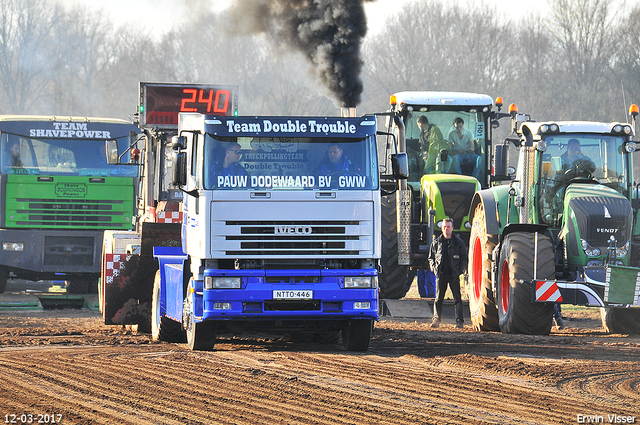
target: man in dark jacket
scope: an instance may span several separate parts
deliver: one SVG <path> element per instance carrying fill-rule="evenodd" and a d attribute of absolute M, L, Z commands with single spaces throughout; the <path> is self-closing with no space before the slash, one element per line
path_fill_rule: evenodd
<path fill-rule="evenodd" d="M 428 257 L 430 267 L 436 278 L 436 298 L 434 304 L 434 312 L 431 327 L 437 328 L 440 322 L 444 297 L 447 289 L 448 284 L 454 297 L 454 304 L 456 316 L 456 328 L 463 328 L 463 312 L 460 285 L 460 275 L 466 271 L 467 267 L 467 248 L 464 242 L 458 236 L 453 234 L 453 219 L 447 218 L 443 220 L 442 228 L 442 235 L 435 239 L 431 244 Z"/>

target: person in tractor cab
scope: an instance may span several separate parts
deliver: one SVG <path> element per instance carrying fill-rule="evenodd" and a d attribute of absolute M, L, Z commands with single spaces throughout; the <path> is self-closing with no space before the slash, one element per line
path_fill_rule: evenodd
<path fill-rule="evenodd" d="M 454 157 L 457 161 L 458 167 L 457 173 L 470 175 L 476 178 L 478 178 L 482 169 L 482 156 L 476 154 L 475 149 L 475 142 L 472 134 L 469 130 L 464 128 L 464 120 L 460 117 L 456 117 L 453 122 L 454 130 L 450 132 L 448 139 L 453 147 Z M 461 171 L 464 166 L 465 170 L 471 170 L 467 172 Z"/>
<path fill-rule="evenodd" d="M 596 167 L 593 161 L 582 153 L 580 142 L 578 139 L 573 138 L 568 140 L 567 145 L 567 151 L 561 155 L 562 168 L 565 181 L 578 177 L 590 178 Z"/>
<path fill-rule="evenodd" d="M 417 119 L 417 124 L 420 129 L 419 144 L 425 163 L 424 174 L 445 173 L 453 173 L 460 170 L 456 160 L 450 154 L 452 151 L 452 146 L 448 141 L 444 139 L 441 131 L 435 124 L 431 124 L 425 115 L 420 115 Z"/>

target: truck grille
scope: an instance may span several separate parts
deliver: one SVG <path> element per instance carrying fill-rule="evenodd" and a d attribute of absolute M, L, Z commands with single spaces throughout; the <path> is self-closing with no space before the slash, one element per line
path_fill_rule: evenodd
<path fill-rule="evenodd" d="M 114 222 L 121 223 L 123 214 L 121 210 L 123 202 L 115 200 L 70 200 L 48 199 L 22 199 L 16 200 L 24 209 L 17 209 L 17 214 L 29 219 L 25 221 L 16 221 L 17 225 L 34 227 L 71 226 L 78 228 L 84 227 L 91 228 L 109 228 L 110 223 Z M 113 207 L 120 204 L 118 208 Z"/>
<path fill-rule="evenodd" d="M 295 221 L 282 222 L 278 221 L 265 222 L 239 221 L 226 221 L 227 226 L 239 226 L 239 235 L 226 235 L 226 241 L 239 241 L 239 250 L 227 250 L 225 255 L 234 256 L 266 256 L 297 255 L 302 256 L 315 255 L 349 256 L 358 255 L 359 251 L 347 248 L 349 241 L 359 241 L 361 237 L 356 230 L 360 225 L 360 221 L 334 221 L 330 222 L 310 221 L 301 222 Z"/>

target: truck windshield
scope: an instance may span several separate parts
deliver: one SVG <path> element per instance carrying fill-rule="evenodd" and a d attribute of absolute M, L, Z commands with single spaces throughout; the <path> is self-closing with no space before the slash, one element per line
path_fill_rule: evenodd
<path fill-rule="evenodd" d="M 569 182 L 584 181 L 595 181 L 612 188 L 624 195 L 627 188 L 628 173 L 623 146 L 625 139 L 618 136 L 590 134 L 564 134 L 546 137 L 547 149 L 542 155 L 540 175 L 540 200 L 542 207 L 542 221 L 553 226 L 559 222 L 562 213 L 564 192 Z"/>
<path fill-rule="evenodd" d="M 405 120 L 407 148 L 410 165 L 409 182 L 419 182 L 422 175 L 438 173 L 470 175 L 484 182 L 484 169 L 485 141 L 487 136 L 485 121 L 481 111 L 439 110 L 431 106 L 428 111 L 421 111 L 417 110 L 409 111 Z M 440 153 L 445 150 L 447 151 L 446 157 Z"/>
<path fill-rule="evenodd" d="M 287 189 L 373 190 L 378 188 L 378 170 L 374 136 L 363 138 L 306 138 L 216 137 L 207 133 L 204 146 L 204 189 L 244 190 Z"/>
<path fill-rule="evenodd" d="M 136 176 L 138 167 L 121 165 L 117 166 L 109 165 L 106 160 L 105 140 L 93 139 L 59 139 L 33 138 L 4 132 L 0 138 L 1 153 L 0 164 L 0 171 L 4 174 L 56 175 L 105 176 Z M 124 152 L 128 147 L 129 137 L 123 137 L 117 140 L 120 152 Z M 128 158 L 123 158 L 123 162 L 128 162 Z"/>

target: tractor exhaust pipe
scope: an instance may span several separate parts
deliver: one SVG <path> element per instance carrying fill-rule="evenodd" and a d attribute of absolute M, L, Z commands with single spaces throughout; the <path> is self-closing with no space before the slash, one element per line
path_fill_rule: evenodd
<path fill-rule="evenodd" d="M 356 107 L 348 107 L 345 106 L 341 107 L 341 117 L 346 118 L 355 118 L 356 116 Z"/>

